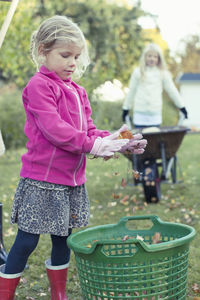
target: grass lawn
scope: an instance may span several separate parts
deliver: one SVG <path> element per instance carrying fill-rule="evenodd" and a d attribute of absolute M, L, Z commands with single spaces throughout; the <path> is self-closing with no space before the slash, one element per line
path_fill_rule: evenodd
<path fill-rule="evenodd" d="M 199 235 L 200 225 L 200 158 L 199 154 L 200 134 L 188 134 L 185 137 L 178 152 L 178 160 L 182 170 L 180 178 L 181 182 L 177 184 L 161 183 L 162 197 L 160 203 L 147 205 L 144 201 L 143 191 L 141 186 L 134 187 L 130 179 L 125 187 L 121 187 L 121 180 L 130 176 L 131 167 L 126 158 L 122 156 L 118 159 L 105 162 L 101 159 L 88 160 L 87 171 L 87 187 L 91 204 L 91 211 L 90 226 L 115 223 L 123 216 L 152 214 L 157 215 L 164 221 L 177 222 L 187 224 L 194 227 L 197 231 L 197 235 L 190 245 L 190 255 L 188 273 L 188 294 L 187 299 L 200 299 L 200 239 Z M 49 257 L 51 246 L 49 235 L 43 235 L 36 250 L 30 257 L 28 263 L 30 268 L 24 272 L 19 286 L 17 290 L 16 300 L 50 299 L 48 284 L 44 263 L 45 259 Z M 0 187 L 0 200 L 3 204 L 3 223 L 4 243 L 7 251 L 9 250 L 14 240 L 17 228 L 16 226 L 10 226 L 9 221 L 12 201 L 19 178 L 19 172 L 21 164 L 20 157 L 24 149 L 12 151 L 7 151 L 5 155 L 0 158 L 0 172 L 1 176 Z M 75 265 L 74 254 L 72 254 L 69 272 L 68 290 L 69 300 L 81 300 L 81 295 L 79 282 Z M 129 199 L 123 203 L 119 201 L 128 194 Z M 113 195 L 120 195 L 120 199 L 115 199 Z"/>

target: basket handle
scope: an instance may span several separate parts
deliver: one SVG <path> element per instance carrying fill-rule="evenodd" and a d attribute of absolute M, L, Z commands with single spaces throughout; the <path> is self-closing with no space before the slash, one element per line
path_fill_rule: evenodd
<path fill-rule="evenodd" d="M 140 255 L 141 253 L 145 253 L 144 254 L 148 251 L 148 246 L 142 241 L 135 238 L 122 242 L 117 240 L 116 241 L 108 240 L 106 242 L 106 240 L 99 244 L 97 244 L 97 246 L 95 250 L 95 255 L 104 260 L 107 259 L 112 259 L 116 260 L 116 259 L 120 260 L 125 258 L 127 259 L 131 258 L 135 255 L 136 255 L 139 250 Z M 122 245 L 125 247 L 126 244 L 132 244 L 136 245 L 130 251 L 130 247 L 127 248 L 129 249 L 128 253 L 124 253 L 123 256 L 117 254 L 117 252 L 119 249 L 118 250 L 114 249 L 114 254 L 112 254 L 112 249 L 109 254 L 105 249 L 106 245 L 108 246 L 109 245 Z M 115 252 L 116 250 L 116 254 Z"/>
<path fill-rule="evenodd" d="M 123 226 L 121 225 L 124 225 L 125 226 L 128 221 L 133 220 L 151 220 L 154 225 L 159 224 L 163 223 L 162 222 L 158 216 L 152 215 L 147 215 L 143 216 L 130 216 L 124 217 L 120 219 L 117 225 Z"/>

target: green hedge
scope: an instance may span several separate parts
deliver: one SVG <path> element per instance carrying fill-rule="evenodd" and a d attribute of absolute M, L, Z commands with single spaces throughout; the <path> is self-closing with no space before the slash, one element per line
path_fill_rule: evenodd
<path fill-rule="evenodd" d="M 20 90 L 16 90 L 9 93 L 7 92 L 0 96 L 0 129 L 1 129 L 5 145 L 6 145 L 6 149 L 12 148 L 16 148 L 20 147 L 25 146 L 27 140 L 25 135 L 24 132 L 25 114 L 21 98 L 21 92 Z"/>

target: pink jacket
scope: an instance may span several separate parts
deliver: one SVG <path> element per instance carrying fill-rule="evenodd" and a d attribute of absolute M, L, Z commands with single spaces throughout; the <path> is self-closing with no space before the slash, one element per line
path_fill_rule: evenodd
<path fill-rule="evenodd" d="M 81 185 L 86 181 L 85 173 L 86 163 L 86 153 L 90 152 L 95 140 L 99 136 L 103 137 L 111 134 L 107 131 L 101 131 L 96 128 L 91 118 L 91 107 L 85 90 L 69 79 L 64 81 L 59 78 L 55 72 L 50 72 L 46 67 L 42 66 L 40 70 L 31 79 L 23 91 L 23 102 L 26 114 L 25 133 L 28 139 L 27 146 L 27 152 L 22 157 L 22 168 L 20 174 L 21 177 L 27 177 L 33 179 L 72 186 Z"/>

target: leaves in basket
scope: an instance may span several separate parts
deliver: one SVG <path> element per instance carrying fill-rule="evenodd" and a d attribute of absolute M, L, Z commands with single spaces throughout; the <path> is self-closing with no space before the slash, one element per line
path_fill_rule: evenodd
<path fill-rule="evenodd" d="M 93 244 L 99 241 L 100 240 L 92 240 L 92 243 L 89 243 L 86 245 L 87 248 L 91 248 L 92 246 L 92 244 Z"/>
<path fill-rule="evenodd" d="M 130 236 L 126 235 L 122 238 L 122 241 L 125 241 L 129 239 L 129 237 Z"/>
<path fill-rule="evenodd" d="M 157 244 L 162 242 L 161 239 L 161 234 L 158 232 L 156 232 L 152 238 L 152 244 Z"/>
<path fill-rule="evenodd" d="M 125 241 L 129 239 L 135 239 L 143 241 L 144 240 L 142 236 L 138 235 L 135 237 L 136 236 L 131 236 L 125 235 L 122 239 L 122 241 Z"/>

